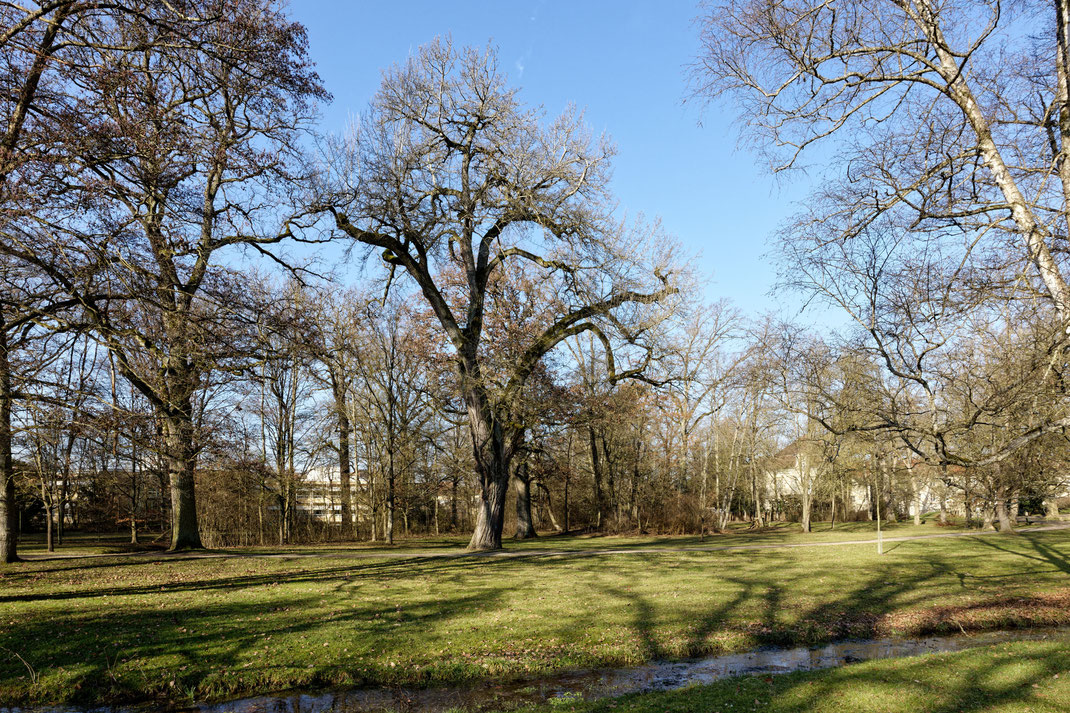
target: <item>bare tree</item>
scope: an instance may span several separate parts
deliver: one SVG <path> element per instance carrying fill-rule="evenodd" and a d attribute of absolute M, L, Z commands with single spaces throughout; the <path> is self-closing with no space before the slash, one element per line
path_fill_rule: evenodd
<path fill-rule="evenodd" d="M 469 548 L 479 550 L 500 548 L 510 463 L 523 438 L 511 415 L 524 384 L 543 356 L 568 337 L 587 331 L 598 334 L 609 348 L 612 334 L 636 329 L 654 305 L 676 292 L 664 236 L 638 229 L 629 231 L 612 219 L 606 186 L 611 149 L 606 141 L 592 139 L 574 110 L 547 124 L 540 112 L 524 109 L 500 72 L 493 52 L 455 51 L 447 42 L 435 41 L 402 66 L 389 71 L 356 135 L 332 156 L 331 193 L 320 198 L 340 232 L 380 253 L 391 274 L 399 266 L 417 285 L 454 351 L 459 386 L 467 408 L 481 496 L 480 514 Z M 486 319 L 495 307 L 487 289 L 500 273 L 523 266 L 538 271 L 540 288 L 532 293 L 538 328 L 501 374 L 492 374 L 482 349 Z"/>
<path fill-rule="evenodd" d="M 783 245 L 793 245 L 790 262 L 816 286 L 864 271 L 885 294 L 898 292 L 898 317 L 908 333 L 914 331 L 913 346 L 890 343 L 870 313 L 853 312 L 885 355 L 888 368 L 924 391 L 916 370 L 899 370 L 899 363 L 928 359 L 949 340 L 947 334 L 971 310 L 1010 289 L 1031 291 L 1043 297 L 1058 324 L 1062 344 L 1070 327 L 1070 293 L 1066 281 L 1065 249 L 1070 201 L 1070 124 L 1069 3 L 1004 3 L 997 0 L 866 0 L 862 2 L 734 0 L 709 5 L 701 21 L 703 50 L 694 67 L 695 90 L 704 98 L 727 94 L 737 99 L 751 138 L 781 172 L 801 166 L 810 147 L 825 142 L 832 156 L 821 188 L 784 233 Z M 1029 441 L 1070 424 L 1064 409 L 1053 409 L 1043 423 L 1028 423 L 987 455 L 1004 457 Z M 868 252 L 851 243 L 901 242 L 911 256 L 889 271 L 880 250 L 867 250 L 877 260 L 841 260 Z M 866 300 L 865 287 L 841 289 L 837 302 Z M 942 328 L 925 320 L 942 316 Z M 939 457 L 949 460 L 944 443 Z"/>
<path fill-rule="evenodd" d="M 93 49 L 95 72 L 67 78 L 81 89 L 80 113 L 66 117 L 70 141 L 61 147 L 69 158 L 64 177 L 72 202 L 47 225 L 29 225 L 24 239 L 10 250 L 68 291 L 87 315 L 100 340 L 112 351 L 118 368 L 152 404 L 163 424 L 173 507 L 172 549 L 199 547 L 193 477 L 197 453 L 194 400 L 202 378 L 231 353 L 235 326 L 223 326 L 234 317 L 235 280 L 218 261 L 218 252 L 241 245 L 270 256 L 267 248 L 291 236 L 291 224 L 279 215 L 295 180 L 295 139 L 311 120 L 314 102 L 326 96 L 306 59 L 304 28 L 289 21 L 273 4 L 251 0 L 237 3 L 208 3 L 214 23 L 180 21 L 181 28 L 120 15 L 109 27 L 111 43 Z M 109 282 L 105 297 L 90 293 L 68 269 L 70 255 L 92 255 Z M 41 241 L 54 245 L 55 259 L 43 259 L 37 252 Z M 171 10 L 146 7 L 148 17 Z"/>

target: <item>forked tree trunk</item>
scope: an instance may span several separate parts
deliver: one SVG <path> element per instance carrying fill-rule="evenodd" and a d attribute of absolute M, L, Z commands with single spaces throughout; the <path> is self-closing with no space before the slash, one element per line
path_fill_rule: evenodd
<path fill-rule="evenodd" d="M 165 416 L 166 460 L 170 480 L 172 511 L 172 534 L 170 550 L 199 549 L 203 547 L 198 528 L 194 482 L 195 458 L 193 438 L 194 430 L 191 418 L 185 414 L 171 414 Z"/>

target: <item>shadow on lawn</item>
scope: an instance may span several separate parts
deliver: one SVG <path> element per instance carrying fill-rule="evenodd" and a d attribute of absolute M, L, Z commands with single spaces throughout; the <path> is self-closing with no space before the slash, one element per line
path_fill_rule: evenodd
<path fill-rule="evenodd" d="M 930 550 L 910 563 L 874 558 L 859 568 L 850 582 L 830 583 L 829 592 L 810 605 L 798 597 L 821 573 L 791 569 L 792 555 L 776 549 L 744 557 L 743 563 L 764 566 L 765 573 L 736 572 L 728 567 L 708 575 L 720 585 L 729 585 L 729 591 L 712 598 L 709 608 L 688 610 L 684 632 L 668 644 L 666 637 L 668 627 L 666 607 L 628 588 L 606 587 L 603 593 L 626 604 L 632 613 L 630 627 L 648 660 L 694 657 L 724 652 L 720 638 L 727 634 L 741 637 L 753 647 L 815 645 L 843 639 L 863 639 L 888 636 L 890 627 L 910 635 L 960 632 L 961 625 L 953 613 L 1001 606 L 1006 587 L 1029 582 L 1029 576 L 1041 573 L 1070 573 L 1070 558 L 1037 536 L 1025 535 L 1002 543 L 989 538 L 970 538 L 970 543 L 979 543 L 1023 560 L 1023 568 L 1001 573 L 978 573 L 977 555 L 970 556 Z M 972 593 L 972 604 L 943 608 L 947 582 L 957 580 L 957 588 Z M 950 618 L 906 618 L 891 624 L 888 619 L 892 614 L 941 607 Z M 612 559 L 608 556 L 598 561 L 588 560 L 586 565 L 593 568 L 608 566 Z M 1011 597 L 1021 607 L 1023 598 Z M 1020 592 L 1027 598 L 1032 592 Z"/>
<path fill-rule="evenodd" d="M 1028 704 L 1031 711 L 1062 711 L 1066 697 L 1054 700 L 1045 696 L 1051 687 L 1058 685 L 1065 697 L 1066 684 L 1057 681 L 1070 667 L 1070 651 L 1055 645 L 1038 647 L 1025 651 L 990 649 L 982 655 L 955 656 L 952 669 L 943 668 L 928 657 L 901 660 L 889 666 L 887 662 L 849 666 L 818 674 L 810 673 L 730 679 L 706 686 L 675 691 L 633 695 L 623 699 L 606 699 L 580 706 L 583 713 L 636 713 L 702 710 L 715 711 L 758 708 L 773 713 L 807 713 L 820 710 L 922 710 L 928 713 L 978 713 Z"/>
<path fill-rule="evenodd" d="M 1070 574 L 1070 559 L 1056 550 L 1034 537 L 1023 536 L 1021 539 L 1030 543 L 1030 545 L 1037 554 L 1033 555 L 1026 552 L 1016 551 L 1001 545 L 1006 544 L 1006 540 L 996 540 L 992 538 L 977 538 L 978 542 L 999 551 L 1019 556 L 1036 561 L 1049 564 L 1066 573 Z"/>
<path fill-rule="evenodd" d="M 439 676 L 450 675 L 446 664 L 488 645 L 491 653 L 527 647 L 520 639 L 555 637 L 567 644 L 548 665 L 567 666 L 584 657 L 588 665 L 619 664 L 626 655 L 618 642 L 600 649 L 574 634 L 593 630 L 603 607 L 625 606 L 624 633 L 630 633 L 647 661 L 723 652 L 727 635 L 732 647 L 813 644 L 879 635 L 882 618 L 906 609 L 936 605 L 951 581 L 983 599 L 1034 574 L 1060 577 L 1070 572 L 1065 539 L 1055 546 L 1042 535 L 1025 535 L 1015 538 L 969 538 L 967 542 L 994 549 L 1023 563 L 1007 572 L 983 570 L 991 558 L 982 547 L 966 552 L 947 541 L 882 557 L 853 548 L 851 562 L 842 565 L 830 554 L 828 571 L 801 566 L 795 549 L 717 555 L 640 553 L 626 558 L 595 554 L 579 558 L 532 554 L 519 559 L 422 557 L 316 565 L 314 560 L 241 561 L 269 570 L 246 574 L 128 585 L 108 585 L 109 576 L 71 591 L 26 595 L 0 595 L 0 603 L 65 601 L 62 621 L 34 616 L 27 622 L 0 622 L 0 645 L 17 652 L 42 671 L 65 669 L 81 687 L 69 689 L 70 700 L 90 702 L 176 694 L 170 686 L 194 685 L 209 673 L 226 692 L 226 671 L 239 672 L 247 688 L 251 681 L 263 691 L 296 685 L 309 686 L 422 684 L 442 682 L 401 669 L 385 668 L 384 651 L 439 652 Z M 502 617 L 514 624 L 517 588 L 552 575 L 557 586 L 593 592 L 591 599 L 565 599 L 550 619 L 543 608 L 532 630 L 502 635 L 497 629 Z M 382 594 L 362 600 L 359 587 L 401 582 L 411 587 L 426 576 L 435 596 L 412 599 L 399 591 L 397 615 Z M 659 578 L 710 596 L 689 598 L 686 610 L 665 601 Z M 125 602 L 125 596 L 193 592 L 204 597 L 153 602 Z M 24 671 L 16 660 L 0 657 L 0 681 L 7 689 Z M 470 626 L 468 649 L 450 653 L 450 629 Z M 263 600 L 227 601 L 228 592 L 266 586 Z M 75 567 L 59 562 L 44 573 L 73 575 L 95 562 Z M 78 601 L 108 596 L 119 600 L 106 608 L 88 607 Z M 343 641 L 356 648 L 356 658 L 329 657 Z M 465 680 L 494 677 L 473 666 L 457 674 Z M 158 666 L 150 670 L 127 664 L 116 674 L 116 658 Z M 304 636 L 329 644 L 324 649 L 304 650 Z M 341 594 L 324 617 L 324 594 Z M 271 649 L 281 638 L 297 649 L 280 653 Z M 291 585 L 327 585 L 318 595 Z M 137 572 L 159 560 L 137 561 Z M 294 673 L 311 662 L 307 675 Z M 519 675 L 520 665 L 503 675 Z"/>
<path fill-rule="evenodd" d="M 343 600 L 325 617 L 320 596 L 276 595 L 264 601 L 126 609 L 80 613 L 76 608 L 60 621 L 41 619 L 0 634 L 0 682 L 7 688 L 27 671 L 11 652 L 15 652 L 44 676 L 61 671 L 75 672 L 77 679 L 55 691 L 61 702 L 90 705 L 117 701 L 125 703 L 154 698 L 172 700 L 185 694 L 223 696 L 229 694 L 227 672 L 240 673 L 246 682 L 231 691 L 239 695 L 299 686 L 320 686 L 386 684 L 403 671 L 372 655 L 370 668 L 360 646 L 396 651 L 390 656 L 403 657 L 407 652 L 399 643 L 399 626 L 405 626 L 400 639 L 498 607 L 506 588 L 481 587 L 473 593 L 458 592 L 423 602 L 407 602 L 403 610 L 386 606 L 380 601 Z M 422 637 L 424 645 L 443 647 L 447 643 L 435 635 Z M 342 652 L 342 642 L 354 634 L 352 655 Z M 258 627 L 245 624 L 249 619 L 264 622 Z"/>
<path fill-rule="evenodd" d="M 151 584 L 96 587 L 90 586 L 67 591 L 28 594 L 0 595 L 0 603 L 80 599 L 107 596 L 128 596 L 160 593 L 199 592 L 214 590 L 227 590 L 284 584 L 338 580 L 340 586 L 353 583 L 355 579 L 367 576 L 382 579 L 402 578 L 417 573 L 421 575 L 448 573 L 463 574 L 516 562 L 505 558 L 489 558 L 474 556 L 460 556 L 456 558 L 426 557 L 415 557 L 367 561 L 327 567 L 316 567 L 312 560 L 310 566 L 297 569 L 267 571 L 250 575 L 155 582 Z M 12 580 L 29 579 L 42 572 L 78 571 L 103 567 L 160 565 L 168 560 L 151 560 L 69 565 L 8 575 Z M 533 554 L 523 557 L 523 563 L 535 564 L 558 556 Z"/>

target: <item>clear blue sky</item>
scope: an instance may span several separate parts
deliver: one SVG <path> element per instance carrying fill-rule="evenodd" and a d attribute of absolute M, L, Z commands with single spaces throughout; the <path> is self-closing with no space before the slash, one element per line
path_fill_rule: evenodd
<path fill-rule="evenodd" d="M 791 212 L 790 202 L 800 197 L 803 185 L 780 186 L 746 150 L 738 150 L 732 108 L 683 103 L 687 93 L 686 66 L 697 53 L 696 4 L 677 1 L 656 3 L 634 1 L 551 0 L 526 3 L 489 0 L 350 2 L 323 0 L 291 0 L 291 14 L 309 29 L 312 56 L 335 102 L 324 110 L 323 130 L 340 133 L 350 117 L 363 111 L 379 83 L 381 69 L 403 61 L 421 45 L 440 35 L 450 34 L 457 45 L 497 46 L 501 64 L 527 104 L 544 106 L 551 115 L 572 103 L 586 109 L 587 122 L 597 131 L 606 131 L 618 145 L 613 186 L 623 211 L 661 217 L 667 230 L 677 236 L 687 251 L 698 255 L 697 272 L 711 281 L 706 290 L 708 299 L 726 297 L 751 316 L 775 306 L 767 295 L 775 273 L 764 257 L 769 233 Z"/>

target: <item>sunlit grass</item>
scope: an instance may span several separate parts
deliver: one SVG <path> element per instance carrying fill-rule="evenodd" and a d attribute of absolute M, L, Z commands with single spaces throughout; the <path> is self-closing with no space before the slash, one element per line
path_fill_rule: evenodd
<path fill-rule="evenodd" d="M 308 556 L 193 559 L 156 554 L 18 563 L 0 573 L 0 703 L 117 701 L 150 698 L 221 698 L 303 686 L 424 685 L 521 677 L 574 668 L 625 664 L 774 645 L 818 643 L 838 638 L 1070 622 L 1070 532 L 1056 531 L 1011 537 L 987 536 L 891 543 L 882 558 L 871 545 L 779 549 L 599 554 L 608 538 L 555 539 L 553 549 L 575 550 L 571 555 L 531 555 L 520 558 L 383 556 L 383 550 L 306 551 Z M 743 543 L 796 535 L 769 533 L 736 537 Z M 39 679 L 37 684 L 15 653 L 23 657 Z"/>
<path fill-rule="evenodd" d="M 968 651 L 895 660 L 873 661 L 831 670 L 778 676 L 744 677 L 674 692 L 652 693 L 586 703 L 557 702 L 526 711 L 581 713 L 670 713 L 764 711 L 771 713 L 842 713 L 846 711 L 877 713 L 1059 713 L 1070 710 L 1070 651 L 1062 644 L 1050 642 L 1022 642 L 981 648 Z"/>

